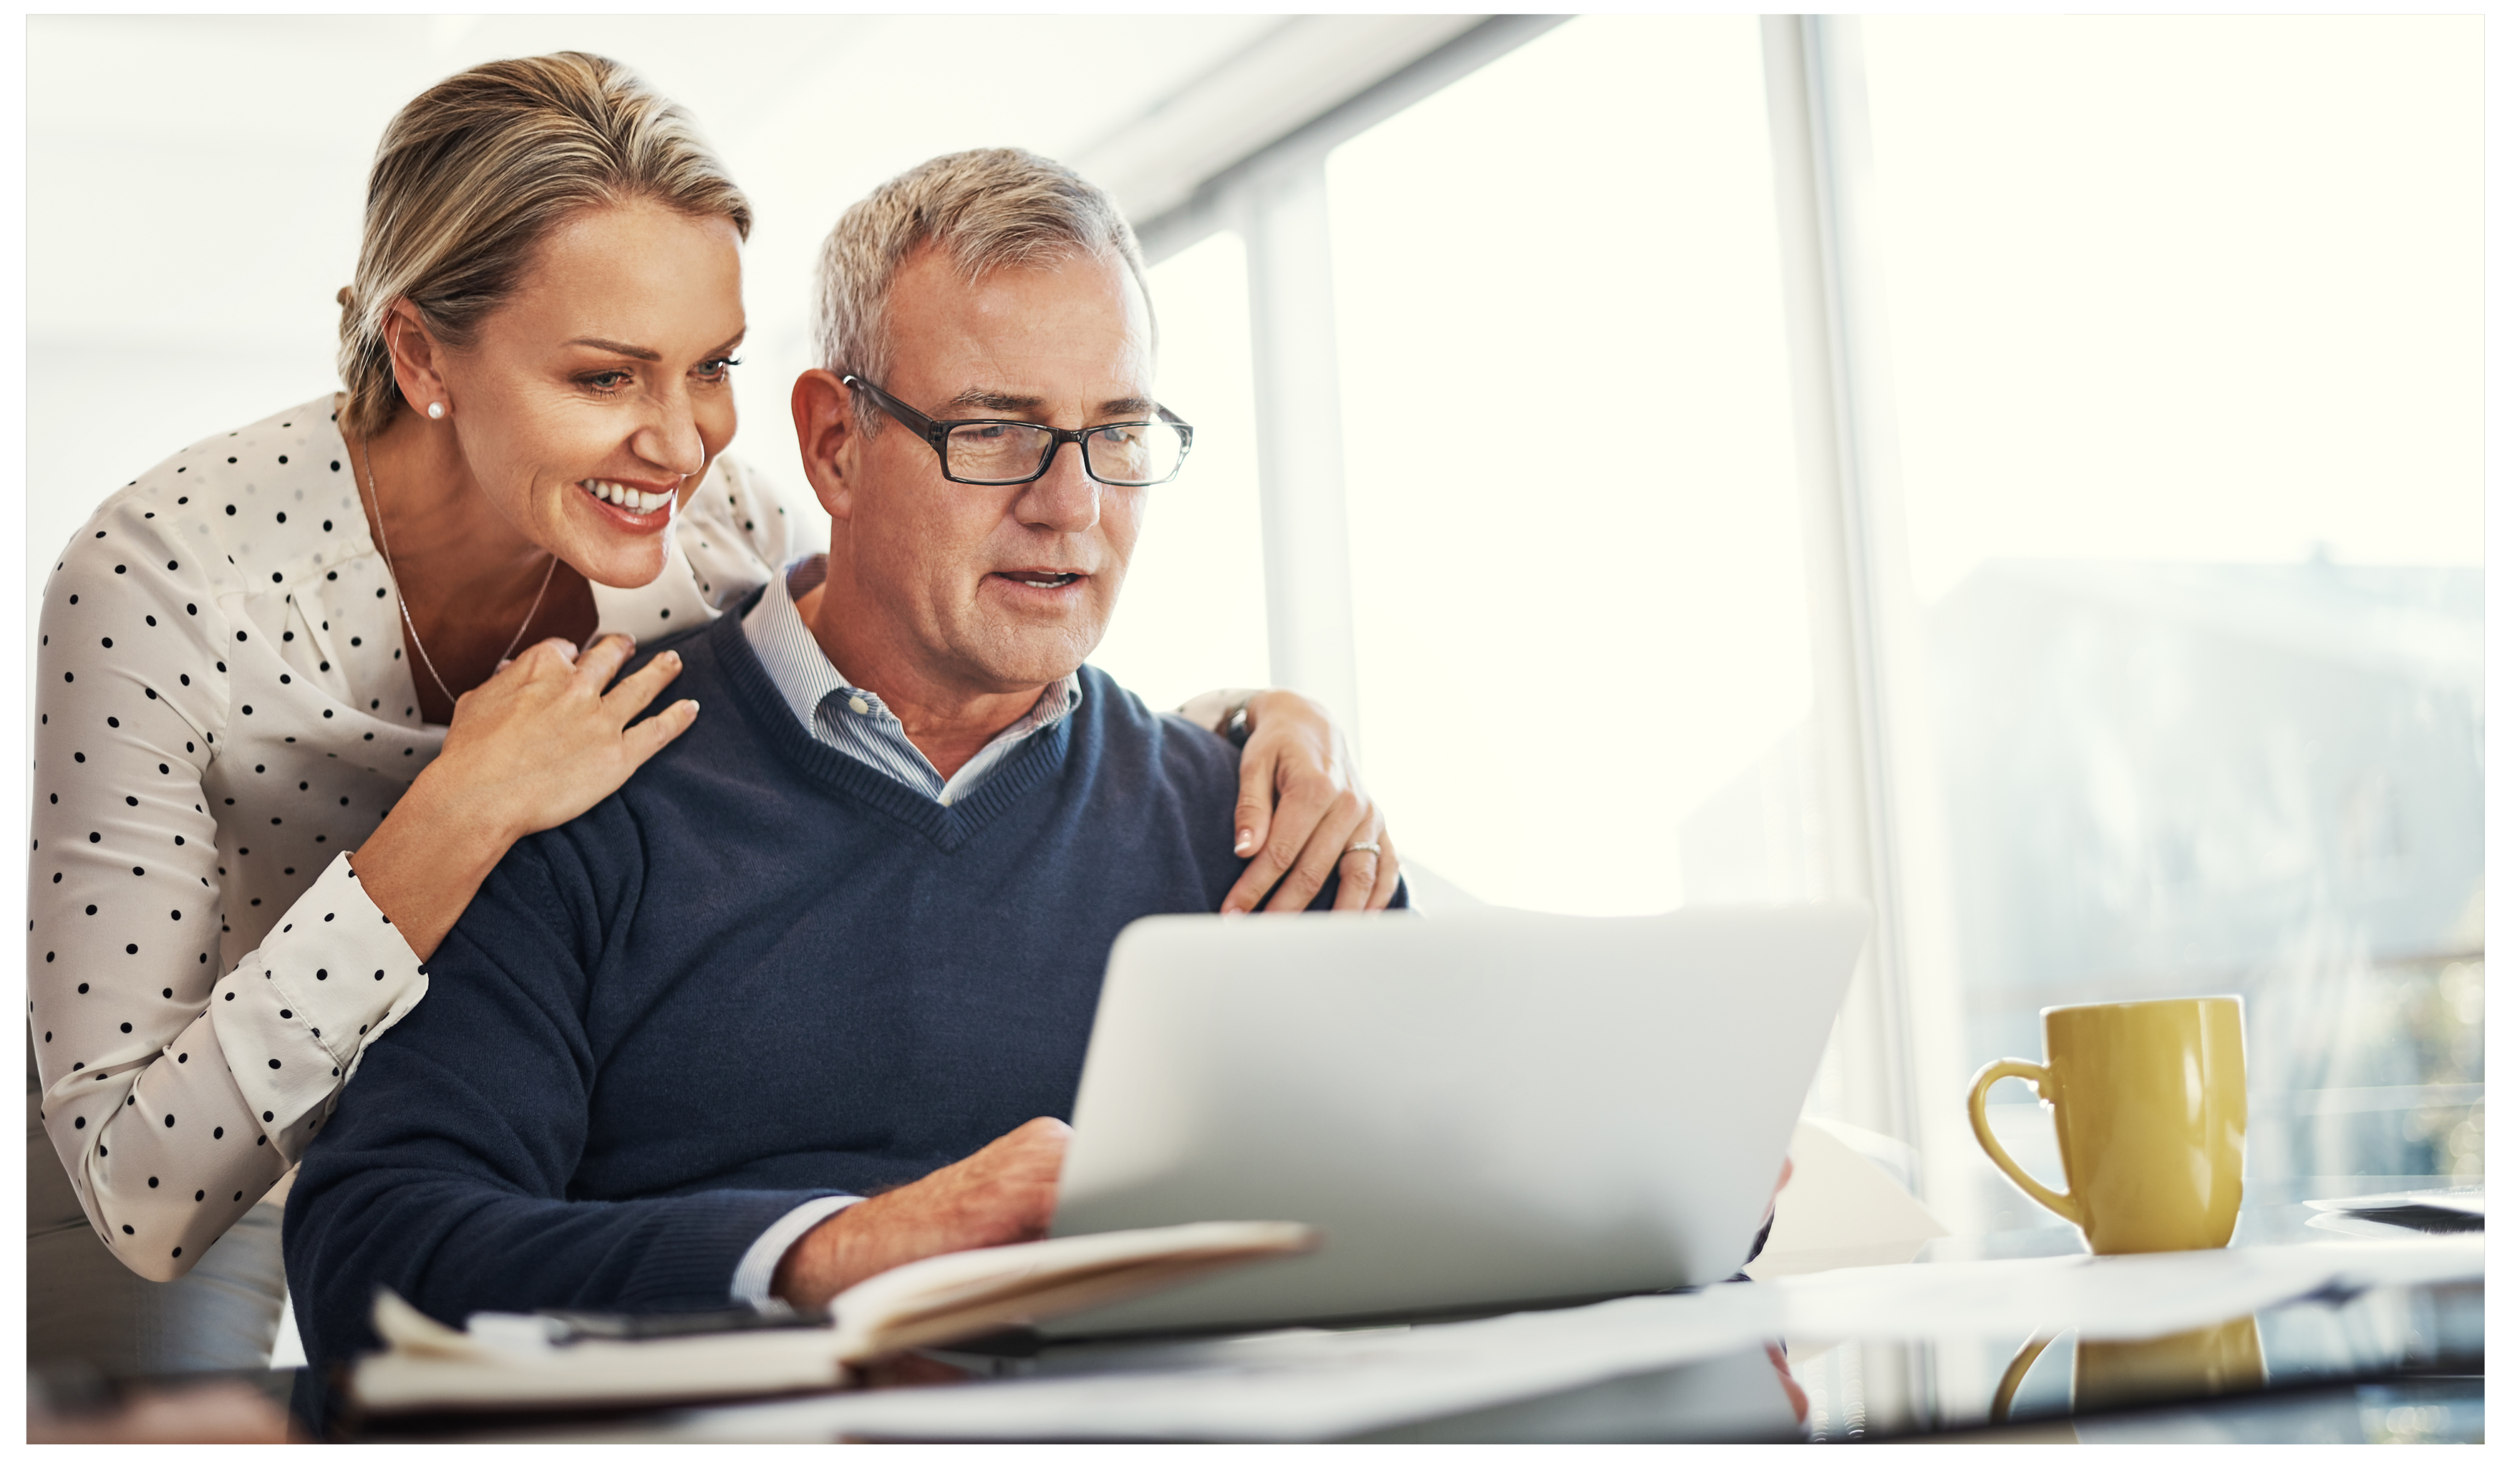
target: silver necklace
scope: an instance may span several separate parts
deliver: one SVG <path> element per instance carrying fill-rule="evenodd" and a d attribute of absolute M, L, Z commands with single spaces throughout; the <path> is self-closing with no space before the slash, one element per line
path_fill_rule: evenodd
<path fill-rule="evenodd" d="M 407 599 L 401 592 L 385 539 L 384 522 L 367 442 L 363 435 L 359 443 L 361 466 L 365 471 L 367 491 L 374 510 L 379 549 L 414 650 L 450 704 L 458 700 L 428 658 L 409 612 Z M 546 574 L 524 620 L 497 661 L 502 666 L 510 660 L 542 603 L 558 564 L 556 554 L 546 568 Z"/>

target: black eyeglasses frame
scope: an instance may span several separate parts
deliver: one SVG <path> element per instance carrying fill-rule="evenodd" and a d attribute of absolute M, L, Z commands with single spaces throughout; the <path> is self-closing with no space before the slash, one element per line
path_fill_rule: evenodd
<path fill-rule="evenodd" d="M 1078 446 L 1082 468 L 1093 480 L 1115 486 L 1152 486 L 1171 481 L 1179 474 L 1194 442 L 1194 428 L 1168 409 L 1156 404 L 1157 421 L 1179 433 L 1183 452 L 1167 476 L 1145 482 L 1110 482 L 1096 472 L 1085 441 L 1091 434 L 1119 427 L 1156 424 L 1141 421 L 1104 423 L 1074 430 L 1051 428 L 1044 424 L 1011 419 L 935 419 L 907 404 L 854 372 L 841 376 L 843 386 L 865 392 L 879 408 L 922 437 L 937 455 L 940 473 L 950 481 L 971 485 L 998 486 L 1019 485 L 1037 481 L 1049 472 L 1060 447 L 1072 441 Z M 956 476 L 947 458 L 946 441 L 956 428 L 983 425 L 1025 427 L 1049 434 L 1049 443 L 1036 470 L 1025 479 L 978 480 Z"/>

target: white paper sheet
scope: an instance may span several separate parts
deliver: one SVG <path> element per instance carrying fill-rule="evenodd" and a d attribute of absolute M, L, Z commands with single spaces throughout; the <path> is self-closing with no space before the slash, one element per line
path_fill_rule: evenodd
<path fill-rule="evenodd" d="M 1792 1177 L 1778 1198 L 1774 1224 L 1760 1256 L 1744 1268 L 1761 1281 L 1850 1266 L 1903 1264 L 1912 1260 L 1927 1242 L 1950 1233 L 1921 1204 L 1867 1158 L 1839 1138 L 1810 1121 L 1799 1123 L 1791 1140 Z"/>
<path fill-rule="evenodd" d="M 1339 1333 L 1291 1331 L 1182 1349 L 1171 1356 L 1141 1351 L 1126 1370 L 859 1394 L 686 1414 L 653 1436 L 659 1440 L 780 1440 L 842 1436 L 989 1440 L 1130 1439 L 1285 1441 L 1328 1440 L 1554 1394 L 1599 1381 L 1704 1360 L 1759 1343 L 1741 1317 L 1758 1314 L 1758 1304 L 1687 1303 L 1697 1298 L 1642 1298 L 1593 1306 L 1445 1325 Z M 1723 1287 L 1746 1297 L 1753 1286 Z"/>
<path fill-rule="evenodd" d="M 2485 1253 L 2481 1235 L 2419 1239 L 2301 1244 L 2136 1256 L 2060 1257 L 1884 1266 L 1788 1277 L 1760 1288 L 1778 1298 L 1778 1323 L 1787 1335 L 1850 1338 L 2011 1337 L 2073 1328 L 2092 1338 L 2137 1340 L 2214 1324 L 2323 1290 L 2348 1292 L 2380 1285 L 2416 1285 L 2483 1278 Z"/>

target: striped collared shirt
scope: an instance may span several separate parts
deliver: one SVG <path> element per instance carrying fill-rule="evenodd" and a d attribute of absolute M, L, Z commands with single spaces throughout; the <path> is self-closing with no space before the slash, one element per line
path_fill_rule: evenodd
<path fill-rule="evenodd" d="M 796 609 L 794 597 L 820 584 L 828 568 L 825 555 L 802 557 L 773 575 L 758 604 L 744 617 L 742 632 L 786 702 L 814 739 L 949 806 L 977 787 L 1028 738 L 1066 717 L 1081 700 L 1081 686 L 1074 672 L 1048 686 L 1026 715 L 998 734 L 950 778 L 943 776 L 908 737 L 901 721 L 874 692 L 851 686 L 831 663 Z"/>

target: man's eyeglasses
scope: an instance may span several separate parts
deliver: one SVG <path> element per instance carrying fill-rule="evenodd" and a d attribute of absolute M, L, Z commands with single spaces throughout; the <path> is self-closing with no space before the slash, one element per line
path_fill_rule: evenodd
<path fill-rule="evenodd" d="M 1061 430 L 1027 422 L 1000 420 L 935 420 L 905 403 L 853 373 L 842 378 L 845 386 L 866 393 L 880 409 L 922 436 L 936 451 L 944 477 L 953 481 L 977 485 L 1013 485 L 1034 481 L 1047 473 L 1060 445 L 1072 441 L 1079 445 L 1086 471 L 1093 479 L 1108 485 L 1141 486 L 1166 482 L 1177 475 L 1192 443 L 1193 429 L 1167 409 L 1156 406 L 1157 420 L 1102 424 L 1076 430 Z"/>

